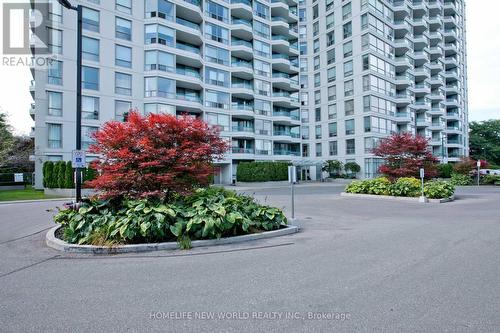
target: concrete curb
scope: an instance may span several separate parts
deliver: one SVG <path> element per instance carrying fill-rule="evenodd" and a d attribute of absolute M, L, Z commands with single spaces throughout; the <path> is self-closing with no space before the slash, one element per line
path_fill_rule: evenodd
<path fill-rule="evenodd" d="M 46 244 L 50 247 L 57 250 L 70 253 L 95 254 L 107 254 L 130 253 L 165 250 L 175 250 L 180 248 L 177 242 L 150 243 L 144 244 L 136 244 L 122 245 L 110 247 L 100 246 L 70 244 L 56 237 L 54 232 L 61 227 L 57 226 L 50 229 L 46 235 Z M 295 226 L 287 226 L 286 228 L 255 234 L 244 235 L 226 238 L 203 240 L 196 240 L 192 241 L 192 247 L 202 247 L 238 243 L 262 239 L 287 235 L 299 232 L 299 227 Z"/>
<path fill-rule="evenodd" d="M 394 201 L 402 201 L 419 203 L 419 197 L 399 197 L 382 195 L 362 194 L 358 194 L 342 192 L 340 195 L 344 197 L 366 198 L 375 199 Z M 449 202 L 454 201 L 454 196 L 453 196 L 449 198 L 437 199 L 427 199 L 428 204 L 429 203 L 445 203 Z"/>
<path fill-rule="evenodd" d="M 11 204 L 30 203 L 48 202 L 55 201 L 65 201 L 74 200 L 74 198 L 50 198 L 48 199 L 42 199 L 30 200 L 26 200 L 6 201 L 2 201 L 1 200 L 0 205 Z"/>

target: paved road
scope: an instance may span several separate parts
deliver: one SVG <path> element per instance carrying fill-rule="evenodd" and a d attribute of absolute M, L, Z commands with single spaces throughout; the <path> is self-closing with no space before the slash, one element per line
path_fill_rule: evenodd
<path fill-rule="evenodd" d="M 80 332 L 147 332 L 266 332 L 500 332 L 500 189 L 490 187 L 461 189 L 455 202 L 439 205 L 343 198 L 338 195 L 343 187 L 330 184 L 304 185 L 297 186 L 297 215 L 304 231 L 295 235 L 234 246 L 225 246 L 187 251 L 168 251 L 136 255 L 118 255 L 110 257 L 67 255 L 45 247 L 43 230 L 51 226 L 49 209 L 58 202 L 0 205 L 0 331 L 5 332 Z M 244 189 L 263 201 L 288 209 L 288 188 Z M 234 319 L 217 319 L 227 312 L 231 312 Z M 188 319 L 194 315 L 210 317 L 214 319 Z M 266 316 L 285 316 L 289 318 L 262 318 Z"/>

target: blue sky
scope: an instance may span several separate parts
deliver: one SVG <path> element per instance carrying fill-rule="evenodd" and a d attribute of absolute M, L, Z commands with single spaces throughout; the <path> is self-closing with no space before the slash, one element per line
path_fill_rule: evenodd
<path fill-rule="evenodd" d="M 500 21 L 497 16 L 500 11 L 500 0 L 467 0 L 467 31 L 468 53 L 469 97 L 469 116 L 470 120 L 500 119 L 500 63 L 499 59 L 500 49 Z M 9 120 L 17 134 L 28 134 L 33 123 L 28 112 L 32 100 L 28 90 L 31 77 L 28 67 L 9 67 L 3 66 L 0 61 L 0 106 L 9 116 Z M 0 39 L 3 34 L 0 26 Z M 8 1 L 0 0 L 0 4 Z"/>

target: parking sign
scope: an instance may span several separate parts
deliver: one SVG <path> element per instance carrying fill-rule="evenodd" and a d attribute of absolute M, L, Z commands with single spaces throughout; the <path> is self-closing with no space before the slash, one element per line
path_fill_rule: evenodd
<path fill-rule="evenodd" d="M 86 156 L 85 151 L 81 150 L 73 150 L 72 153 L 72 167 L 75 168 L 85 168 L 86 166 Z"/>

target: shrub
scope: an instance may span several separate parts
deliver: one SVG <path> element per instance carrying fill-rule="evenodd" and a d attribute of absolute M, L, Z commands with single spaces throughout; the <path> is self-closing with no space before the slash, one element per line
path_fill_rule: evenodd
<path fill-rule="evenodd" d="M 167 201 L 177 194 L 188 194 L 198 187 L 208 186 L 209 182 L 209 177 L 214 171 L 213 161 L 223 159 L 228 147 L 227 142 L 220 137 L 217 127 L 210 127 L 204 121 L 187 116 L 178 117 L 167 114 L 158 114 L 152 113 L 146 116 L 142 116 L 136 112 L 130 112 L 126 122 L 111 121 L 104 124 L 102 128 L 93 134 L 96 143 L 89 148 L 91 153 L 100 155 L 99 159 L 90 164 L 99 173 L 96 179 L 89 181 L 87 185 L 100 191 L 102 198 L 120 197 L 133 198 L 157 198 Z"/>
<path fill-rule="evenodd" d="M 239 195 L 234 192 L 218 188 L 209 188 L 196 190 L 191 196 L 179 196 L 168 205 L 152 198 L 135 200 L 119 199 L 86 201 L 78 211 L 70 210 L 62 210 L 55 216 L 55 221 L 64 227 L 64 239 L 70 243 L 87 244 L 104 244 L 158 242 L 172 240 L 177 240 L 186 247 L 191 239 L 217 238 L 267 230 L 273 230 L 288 222 L 280 209 L 257 204 L 251 197 Z"/>
<path fill-rule="evenodd" d="M 356 173 L 360 172 L 361 168 L 360 165 L 355 162 L 347 162 L 346 164 L 345 162 L 344 168 L 347 174 L 348 173 L 352 173 L 355 177 Z"/>
<path fill-rule="evenodd" d="M 66 177 L 66 162 L 62 161 L 60 161 L 58 162 L 59 166 L 59 171 L 57 177 L 57 187 L 60 188 L 66 188 L 65 175 Z"/>
<path fill-rule="evenodd" d="M 47 161 L 44 163 L 43 172 L 43 181 L 44 187 L 51 188 L 51 181 L 54 167 L 54 163 L 51 161 Z"/>
<path fill-rule="evenodd" d="M 66 169 L 64 177 L 64 180 L 65 188 L 74 188 L 75 184 L 74 183 L 74 168 L 73 170 L 71 161 L 67 161 L 69 162 L 66 162 Z"/>
<path fill-rule="evenodd" d="M 469 157 L 462 157 L 460 161 L 454 165 L 454 173 L 464 175 L 469 175 L 471 172 L 476 171 L 477 167 L 477 161 L 474 160 Z M 486 164 L 487 165 L 485 161 L 481 161 L 481 167 L 486 167 Z"/>
<path fill-rule="evenodd" d="M 484 175 L 486 176 L 482 177 L 482 184 L 487 185 L 493 185 L 497 183 L 500 183 L 500 175 L 494 175 L 490 174 L 488 175 Z"/>
<path fill-rule="evenodd" d="M 408 178 L 409 177 L 398 178 L 395 183 L 391 184 L 389 190 L 391 195 L 395 196 L 410 197 L 417 197 L 421 195 L 421 182 L 417 179 L 412 177 Z"/>
<path fill-rule="evenodd" d="M 354 181 L 347 185 L 346 189 L 345 190 L 347 193 L 364 194 L 368 193 L 368 181 L 366 180 L 356 180 L 358 181 Z"/>
<path fill-rule="evenodd" d="M 343 163 L 341 161 L 335 160 L 327 160 L 329 161 L 325 161 L 322 167 L 322 171 L 327 172 L 332 178 L 333 176 L 337 177 L 339 176 L 341 172 L 343 167 Z"/>
<path fill-rule="evenodd" d="M 453 164 L 448 163 L 446 164 L 440 164 L 437 166 L 438 172 L 438 176 L 442 178 L 451 178 L 451 175 L 453 171 Z"/>
<path fill-rule="evenodd" d="M 390 179 L 383 177 L 373 179 L 367 180 L 368 184 L 366 185 L 368 186 L 367 191 L 368 194 L 383 195 L 388 195 L 390 194 L 389 190 L 391 185 Z"/>
<path fill-rule="evenodd" d="M 280 181 L 288 179 L 288 166 L 291 164 L 287 162 L 240 162 L 237 167 L 237 180 L 243 182 L 252 182 L 275 181 Z"/>
<path fill-rule="evenodd" d="M 377 148 L 373 149 L 373 154 L 384 159 L 384 163 L 379 169 L 379 171 L 394 180 L 400 177 L 419 177 L 419 169 L 424 167 L 426 178 L 431 178 L 437 175 L 436 169 L 437 159 L 432 153 L 429 148 L 428 140 L 420 136 L 415 137 L 408 133 L 399 133 L 387 138 L 382 139 Z"/>
<path fill-rule="evenodd" d="M 424 186 L 424 193 L 427 198 L 433 199 L 437 199 L 448 198 L 454 195 L 455 188 L 450 182 L 434 180 L 427 182 Z"/>
<path fill-rule="evenodd" d="M 59 179 L 60 173 L 60 167 L 61 165 L 59 161 L 55 163 L 54 162 L 54 167 L 50 183 L 50 188 L 58 188 Z"/>
<path fill-rule="evenodd" d="M 472 185 L 472 177 L 467 174 L 463 174 L 453 173 L 451 176 L 451 184 L 455 186 L 465 186 Z"/>

